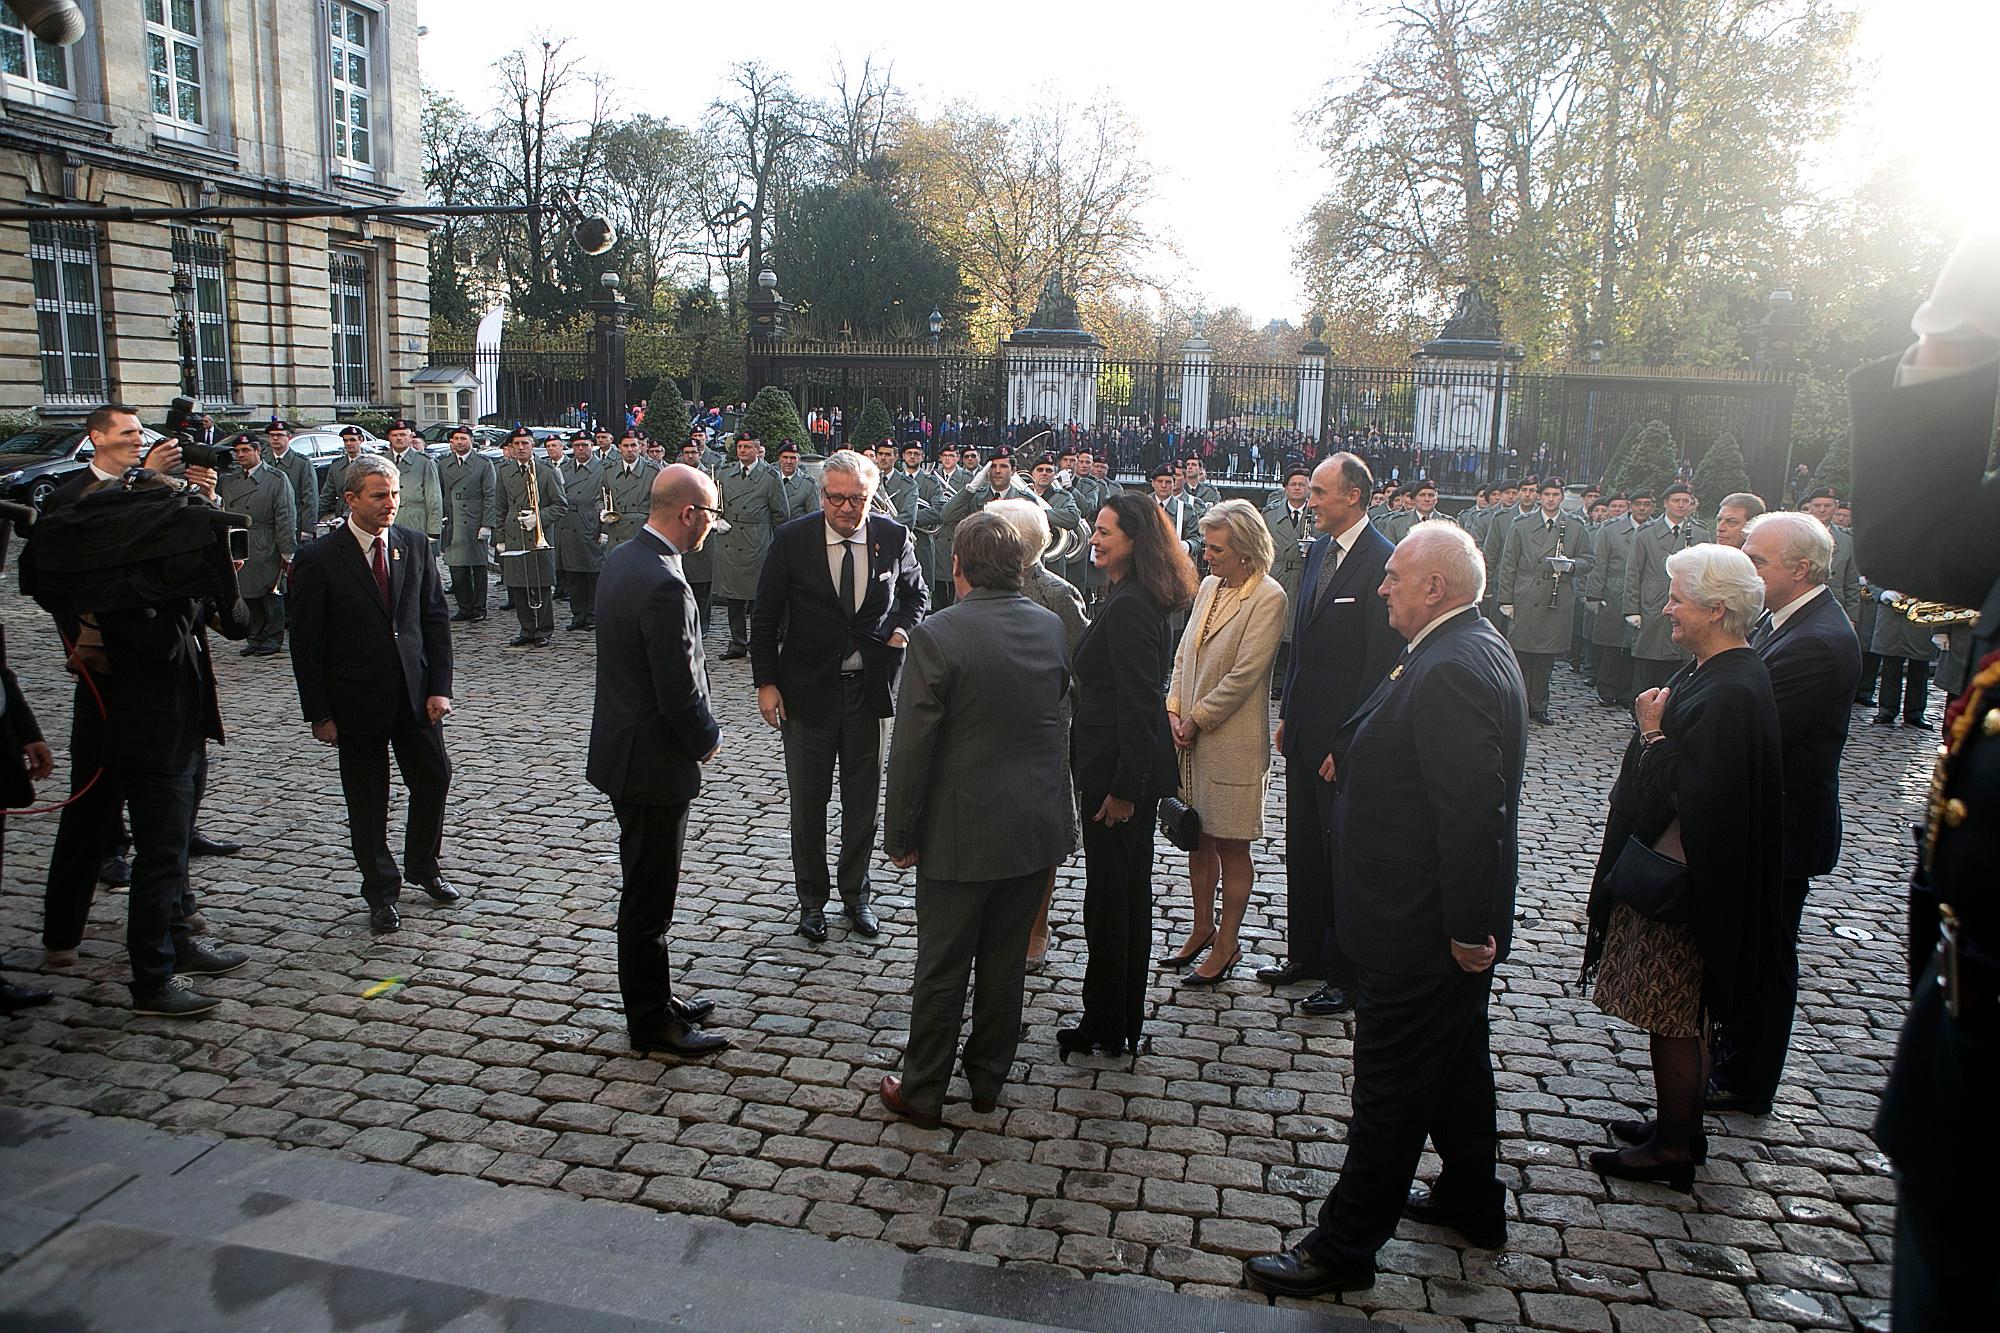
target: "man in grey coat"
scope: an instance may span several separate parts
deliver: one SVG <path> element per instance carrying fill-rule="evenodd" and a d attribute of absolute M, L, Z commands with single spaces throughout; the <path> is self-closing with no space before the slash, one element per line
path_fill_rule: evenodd
<path fill-rule="evenodd" d="M 474 449 L 471 429 L 462 424 L 453 427 L 447 437 L 449 451 L 437 467 L 446 510 L 441 554 L 450 572 L 456 608 L 450 617 L 453 621 L 478 622 L 487 615 L 489 560 L 487 544 L 498 521 L 496 478 L 493 464 Z"/>
<path fill-rule="evenodd" d="M 776 470 L 758 461 L 761 444 L 753 435 L 739 434 L 735 441 L 736 464 L 720 470 L 716 478 L 723 516 L 707 545 L 714 548 L 713 596 L 724 601 L 728 616 L 729 636 L 722 660 L 746 658 L 749 650 L 748 616 L 774 529 L 787 520 L 787 504 Z"/>
<path fill-rule="evenodd" d="M 647 520 L 653 479 L 662 469 L 662 465 L 645 456 L 642 450 L 642 442 L 634 432 L 627 430 L 617 442 L 615 455 L 602 462 L 604 483 L 617 519 L 604 522 L 603 529 L 608 538 L 605 549 L 606 559 L 624 543 L 636 537 Z M 687 556 L 684 552 L 682 557 L 684 576 Z"/>
<path fill-rule="evenodd" d="M 1634 663 L 1633 688 L 1635 695 L 1664 684 L 1690 655 L 1672 639 L 1671 624 L 1664 613 L 1670 580 L 1664 562 L 1673 552 L 1711 540 L 1707 529 L 1692 516 L 1694 498 L 1688 485 L 1676 483 L 1664 489 L 1662 517 L 1636 531 L 1625 575 L 1622 611 L 1627 623 L 1637 633 L 1631 650 Z"/>
<path fill-rule="evenodd" d="M 265 429 L 265 462 L 285 476 L 291 484 L 294 498 L 299 541 L 310 541 L 315 535 L 320 510 L 319 497 L 319 481 L 313 462 L 303 454 L 290 448 L 292 431 L 288 423 L 274 416 Z"/>
<path fill-rule="evenodd" d="M 601 518 L 604 507 L 604 474 L 594 452 L 595 437 L 591 432 L 577 431 L 571 440 L 571 457 L 558 469 L 566 508 L 555 530 L 557 570 L 569 595 L 571 611 L 570 632 L 594 629 L 594 607 L 597 583 L 604 565 L 604 541 Z"/>
<path fill-rule="evenodd" d="M 884 1076 L 879 1095 L 887 1109 L 925 1128 L 938 1126 L 958 1047 L 968 980 L 972 979 L 972 1029 L 962 1054 L 973 1112 L 993 1111 L 1019 1043 L 1027 941 L 1049 872 L 1072 852 L 1061 704 L 1068 689 L 1067 642 L 1061 619 L 1019 594 L 1028 548 L 1004 518 L 981 511 L 961 520 L 952 557 L 956 603 L 912 628 L 888 769 L 884 852 L 898 868 L 916 867 L 917 954 L 903 1076 Z M 994 813 L 995 792 L 1028 794 L 1027 805 L 1009 803 L 1004 818 Z"/>
<path fill-rule="evenodd" d="M 1569 652 L 1579 580 L 1588 575 L 1594 562 L 1584 520 L 1563 506 L 1565 488 L 1559 478 L 1546 478 L 1539 484 L 1539 512 L 1512 523 L 1501 563 L 1497 601 L 1525 681 L 1530 719 L 1539 725 L 1551 725 L 1549 686 L 1556 657 Z"/>
<path fill-rule="evenodd" d="M 1630 699 L 1631 663 L 1630 648 L 1631 630 L 1614 601 L 1622 599 L 1624 574 L 1636 528 L 1651 517 L 1652 492 L 1643 490 L 1630 500 L 1622 493 L 1613 494 L 1608 504 L 1608 517 L 1592 537 L 1593 566 L 1583 586 L 1583 595 L 1591 609 L 1592 677 L 1600 705 L 1607 707 L 1624 707 Z"/>
<path fill-rule="evenodd" d="M 398 420 L 392 424 L 388 434 L 390 460 L 399 473 L 402 500 L 396 524 L 425 534 L 435 543 L 440 541 L 445 510 L 437 465 L 419 444 L 413 423 L 407 420 Z"/>
<path fill-rule="evenodd" d="M 217 492 L 225 510 L 249 516 L 248 556 L 237 577 L 249 619 L 249 634 L 242 656 L 273 656 L 282 649 L 286 625 L 286 611 L 281 583 L 297 550 L 297 510 L 289 481 L 277 469 L 264 462 L 256 438 L 248 433 L 237 436 L 232 447 L 237 468 L 217 479 Z"/>

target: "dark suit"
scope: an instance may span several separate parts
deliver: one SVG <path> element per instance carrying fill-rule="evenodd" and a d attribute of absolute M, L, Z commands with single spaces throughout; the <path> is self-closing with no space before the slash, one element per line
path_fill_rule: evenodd
<path fill-rule="evenodd" d="M 6 659 L 4 631 L 0 631 L 0 689 L 5 709 L 0 711 L 0 808 L 24 808 L 31 804 L 35 795 L 23 754 L 25 745 L 44 740 L 38 723 Z M 5 815 L 0 813 L 0 868 L 4 868 Z M 0 529 L 0 557 L 4 557 L 5 548 L 10 534 Z"/>
<path fill-rule="evenodd" d="M 621 890 L 617 926 L 619 981 L 629 1031 L 638 1036 L 661 1028 L 673 1018 L 671 966 L 663 937 L 674 912 L 689 804 L 700 790 L 700 762 L 717 747 L 721 730 L 712 715 L 696 603 L 681 571 L 681 556 L 651 530 L 644 528 L 609 554 L 597 586 L 597 670 L 587 768 L 587 781 L 611 798 L 620 829 Z"/>
<path fill-rule="evenodd" d="M 1505 1196 L 1496 1175 L 1496 1112 L 1487 1012 L 1494 968 L 1471 974 L 1458 967 L 1449 944 L 1496 944 L 1495 966 L 1508 954 L 1516 880 L 1518 807 L 1526 741 L 1526 689 L 1509 643 L 1470 606 L 1434 627 L 1400 661 L 1343 728 L 1336 744 L 1335 842 L 1339 850 L 1336 917 L 1340 946 L 1357 965 L 1358 985 L 1347 1158 L 1338 1181 L 1304 1245 L 1326 1263 L 1368 1263 L 1394 1230 L 1427 1137 L 1444 1162 L 1432 1198 L 1460 1215 L 1501 1220 Z"/>
<path fill-rule="evenodd" d="M 452 693 L 452 653 L 447 609 L 430 538 L 397 525 L 386 529 L 389 602 L 385 607 L 368 559 L 346 522 L 300 551 L 292 570 L 293 666 L 306 722 L 334 722 L 353 852 L 363 880 L 362 895 L 373 907 L 397 901 L 403 880 L 433 884 L 438 878 L 444 811 L 451 775 L 441 724 L 426 719 L 426 699 Z M 401 871 L 390 852 L 386 833 L 390 746 L 411 796 Z"/>
<path fill-rule="evenodd" d="M 835 763 L 839 766 L 842 839 L 837 879 L 841 900 L 850 912 L 868 903 L 867 865 L 875 841 L 881 765 L 882 720 L 892 715 L 896 681 L 904 653 L 887 642 L 898 629 L 907 634 L 924 616 L 928 598 L 911 532 L 895 519 L 872 513 L 857 533 L 866 552 L 866 569 L 856 568 L 856 588 L 862 589 L 859 610 L 841 604 L 829 563 L 825 511 L 817 510 L 780 526 L 765 555 L 750 624 L 750 653 L 755 686 L 775 685 L 783 697 L 786 717 L 782 730 L 791 813 L 791 847 L 797 891 L 803 908 L 822 909 L 830 896 L 824 814 L 832 794 Z"/>
<path fill-rule="evenodd" d="M 1781 964 L 1772 986 L 1759 989 L 1767 1008 L 1746 1031 L 1724 1033 L 1714 1072 L 1716 1083 L 1752 1102 L 1770 1102 L 1782 1075 L 1796 1003 L 1798 932 L 1811 877 L 1833 870 L 1841 844 L 1839 764 L 1848 732 L 1852 700 L 1861 675 L 1860 648 L 1852 625 L 1830 588 L 1816 593 L 1776 629 L 1760 628 L 1750 639 L 1769 671 L 1779 715 L 1784 787 Z"/>
<path fill-rule="evenodd" d="M 1129 576 L 1113 586 L 1074 650 L 1071 669 L 1076 682 L 1076 709 L 1071 728 L 1071 764 L 1082 822 L 1086 878 L 1084 916 L 1087 956 L 1080 1029 L 1097 1044 L 1114 1045 L 1139 1038 L 1150 959 L 1154 825 L 1158 800 L 1179 790 L 1178 762 L 1165 712 L 1163 689 L 1175 645 L 1168 631 L 1169 615 Z M 1134 803 L 1133 817 L 1113 827 L 1094 818 L 1107 795 Z"/>
<path fill-rule="evenodd" d="M 1280 711 L 1286 760 L 1287 955 L 1297 974 L 1347 986 L 1353 971 L 1334 941 L 1333 845 L 1331 839 L 1332 785 L 1319 778 L 1319 766 L 1333 750 L 1341 727 L 1392 666 L 1402 646 L 1389 624 L 1386 604 L 1377 593 L 1393 545 L 1365 520 L 1348 556 L 1339 564 L 1323 594 L 1315 598 L 1320 572 L 1334 545 L 1332 536 L 1320 536 L 1309 549 L 1292 609 L 1291 654 L 1286 671 Z"/>

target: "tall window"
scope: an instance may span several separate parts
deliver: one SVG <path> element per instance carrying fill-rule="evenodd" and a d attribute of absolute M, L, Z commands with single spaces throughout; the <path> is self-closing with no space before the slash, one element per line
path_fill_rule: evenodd
<path fill-rule="evenodd" d="M 23 93 L 32 97 L 46 93 L 66 102 L 75 94 L 67 50 L 34 36 L 9 4 L 0 3 L 0 81 L 9 93 Z"/>
<path fill-rule="evenodd" d="M 173 261 L 176 274 L 185 274 L 192 285 L 191 304 L 193 354 L 197 374 L 194 394 L 204 402 L 234 402 L 235 396 L 232 372 L 225 272 L 226 254 L 220 234 L 210 229 L 172 228 Z"/>
<path fill-rule="evenodd" d="M 374 14 L 369 10 L 337 2 L 330 4 L 330 75 L 333 152 L 337 164 L 364 173 L 371 173 L 376 161 L 371 74 L 371 60 Z"/>
<path fill-rule="evenodd" d="M 345 407 L 367 403 L 371 390 L 369 375 L 369 266 L 366 254 L 336 249 L 330 252 L 329 269 L 333 390 L 336 403 Z"/>
<path fill-rule="evenodd" d="M 199 131 L 205 129 L 202 37 L 198 0 L 144 0 L 151 98 L 154 115 L 164 122 Z"/>
<path fill-rule="evenodd" d="M 96 232 L 90 225 L 50 222 L 30 223 L 30 252 L 44 393 L 49 402 L 63 404 L 97 402 L 106 397 Z"/>

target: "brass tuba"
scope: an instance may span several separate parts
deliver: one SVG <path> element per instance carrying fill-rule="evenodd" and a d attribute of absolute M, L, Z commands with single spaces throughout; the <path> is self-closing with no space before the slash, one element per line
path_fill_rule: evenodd
<path fill-rule="evenodd" d="M 1979 611 L 1939 601 L 1916 599 L 1898 594 L 1891 597 L 1886 604 L 1917 626 L 1943 630 L 1962 625 L 1970 625 L 1979 619 Z"/>

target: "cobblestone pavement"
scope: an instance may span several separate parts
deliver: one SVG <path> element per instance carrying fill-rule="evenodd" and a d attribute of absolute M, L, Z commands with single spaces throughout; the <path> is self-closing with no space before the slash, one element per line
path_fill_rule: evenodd
<path fill-rule="evenodd" d="M 334 762 L 299 723 L 287 658 L 243 659 L 219 645 L 231 744 L 214 751 L 204 829 L 248 844 L 241 857 L 195 863 L 202 904 L 216 937 L 251 951 L 252 965 L 200 986 L 230 1001 L 205 1021 L 137 1020 L 126 1011 L 122 897 L 99 896 L 78 967 L 39 975 L 39 895 L 54 818 L 12 820 L 0 933 L 6 973 L 55 988 L 56 1003 L 0 1025 L 0 1100 L 87 1112 L 854 1239 L 1235 1299 L 1241 1259 L 1297 1238 L 1342 1165 L 1351 1063 L 1347 1020 L 1302 1018 L 1248 972 L 1282 947 L 1282 812 L 1260 849 L 1244 966 L 1215 991 L 1177 991 L 1163 973 L 1150 993 L 1152 1051 L 1135 1062 L 1057 1062 L 1052 1031 L 1079 1007 L 1081 859 L 1061 874 L 1050 968 L 1028 980 L 1027 1034 L 1000 1109 L 982 1117 L 958 1102 L 935 1133 L 890 1120 L 872 1094 L 904 1042 L 914 942 L 910 877 L 876 862 L 885 935 L 874 945 L 835 929 L 817 949 L 793 936 L 780 750 L 756 717 L 744 662 L 712 663 L 726 740 L 692 820 L 674 947 L 688 990 L 713 997 L 736 1050 L 685 1065 L 625 1051 L 614 972 L 615 823 L 581 776 L 592 694 L 592 647 L 574 633 L 538 653 L 505 649 L 511 615 L 460 634 L 447 873 L 469 896 L 452 909 L 409 894 L 402 932 L 379 942 L 368 934 L 346 841 Z M 1505 1252 L 1465 1250 L 1450 1233 L 1406 1222 L 1381 1257 L 1381 1279 L 1343 1304 L 1403 1324 L 1572 1330 L 1886 1326 L 1893 1191 L 1887 1163 L 1866 1135 L 1902 1013 L 1901 880 L 1933 741 L 1929 733 L 1858 725 L 1847 755 L 1847 852 L 1805 913 L 1800 1023 L 1776 1115 L 1709 1119 L 1711 1157 L 1692 1198 L 1649 1185 L 1603 1184 L 1582 1162 L 1606 1141 L 1603 1122 L 1651 1099 L 1644 1040 L 1576 995 L 1584 892 L 1624 726 L 1559 669 L 1556 730 L 1533 729 L 1522 832 L 1522 925 L 1493 1001 L 1503 1160 L 1513 1218 Z M 67 698 L 48 621 L 10 590 L 0 601 L 12 655 L 56 745 L 66 738 Z M 1164 854 L 1158 866 L 1160 952 L 1179 940 L 1189 917 L 1184 882 Z"/>

